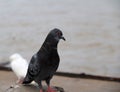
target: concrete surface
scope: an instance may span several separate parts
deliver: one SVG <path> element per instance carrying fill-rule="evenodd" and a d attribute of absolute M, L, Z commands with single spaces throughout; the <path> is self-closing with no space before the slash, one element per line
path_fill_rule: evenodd
<path fill-rule="evenodd" d="M 75 79 L 75 78 L 62 77 L 58 76 L 54 76 L 51 82 L 52 87 L 53 86 L 55 86 L 59 87 L 64 88 L 65 92 L 120 92 L 120 83 L 116 82 L 101 81 L 99 80 L 83 79 L 79 78 Z M 17 88 L 13 90 L 14 89 L 7 90 L 12 84 L 13 86 L 17 78 L 16 77 L 13 72 L 4 71 L 0 71 L 0 92 L 39 92 L 39 88 L 35 86 L 31 85 L 32 86 L 27 86 L 19 85 L 21 86 Z M 45 85 L 45 83 L 42 84 Z"/>

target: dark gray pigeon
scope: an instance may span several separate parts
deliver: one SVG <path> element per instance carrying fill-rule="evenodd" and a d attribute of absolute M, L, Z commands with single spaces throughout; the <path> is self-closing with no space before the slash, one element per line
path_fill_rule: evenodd
<path fill-rule="evenodd" d="M 63 36 L 62 31 L 58 30 L 60 29 L 54 28 L 56 29 L 51 30 L 47 37 L 46 38 L 42 46 L 38 52 L 32 56 L 31 60 L 29 64 L 28 70 L 25 78 L 23 82 L 23 84 L 28 84 L 32 82 L 33 81 L 37 82 L 40 88 L 40 92 L 43 92 L 42 89 L 41 81 L 44 80 L 46 81 L 48 87 L 47 92 L 54 92 L 56 91 L 51 88 L 50 87 L 50 81 L 57 69 L 58 68 L 60 59 L 58 54 L 57 47 L 59 40 L 61 39 L 65 40 L 65 38 Z"/>

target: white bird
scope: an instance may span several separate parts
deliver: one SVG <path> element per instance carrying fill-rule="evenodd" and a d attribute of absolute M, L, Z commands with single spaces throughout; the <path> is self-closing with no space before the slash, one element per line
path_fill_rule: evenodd
<path fill-rule="evenodd" d="M 20 84 L 22 83 L 24 78 L 25 78 L 27 71 L 28 67 L 28 63 L 20 54 L 16 53 L 12 55 L 9 57 L 10 62 L 10 66 L 12 70 L 18 78 L 17 82 L 15 83 Z"/>

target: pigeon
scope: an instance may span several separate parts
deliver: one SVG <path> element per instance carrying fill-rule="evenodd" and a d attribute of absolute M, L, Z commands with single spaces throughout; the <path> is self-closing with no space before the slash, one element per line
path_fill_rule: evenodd
<path fill-rule="evenodd" d="M 26 75 L 28 67 L 28 63 L 20 54 L 16 53 L 14 54 L 9 57 L 9 61 L 0 63 L 0 69 L 3 70 L 7 71 L 5 70 L 10 71 L 12 70 L 17 77 L 18 78 L 15 84 L 16 85 L 12 85 L 7 89 L 6 90 L 6 91 L 10 90 L 12 87 L 13 91 L 14 89 L 19 87 L 20 83 L 21 85 Z M 37 84 L 33 81 L 30 83 L 35 86 L 37 86 Z"/>
<path fill-rule="evenodd" d="M 11 68 L 13 72 L 14 72 L 18 79 L 16 83 L 17 84 L 21 84 L 23 81 L 26 75 L 28 66 L 28 63 L 20 54 L 16 53 L 14 54 L 9 57 L 10 65 Z"/>
<path fill-rule="evenodd" d="M 23 82 L 23 84 L 28 84 L 32 82 L 33 80 L 39 85 L 40 91 L 41 92 L 43 92 L 42 86 L 41 82 L 44 81 L 45 81 L 48 87 L 47 90 L 47 92 L 56 92 L 56 90 L 50 87 L 50 81 L 55 73 L 59 65 L 60 60 L 57 49 L 58 41 L 59 43 L 60 39 L 63 39 L 65 42 L 65 37 L 64 39 L 62 31 L 56 28 L 52 30 L 48 33 L 48 34 L 43 44 L 38 52 L 32 56 L 31 60 L 29 64 L 26 76 Z"/>

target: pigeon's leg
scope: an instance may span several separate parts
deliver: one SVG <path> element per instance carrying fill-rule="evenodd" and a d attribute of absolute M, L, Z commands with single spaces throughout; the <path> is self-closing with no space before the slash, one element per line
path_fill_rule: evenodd
<path fill-rule="evenodd" d="M 48 86 L 47 92 L 58 92 L 56 90 L 50 87 L 50 79 L 47 79 L 46 82 Z"/>
<path fill-rule="evenodd" d="M 24 79 L 23 77 L 22 77 L 18 79 L 15 84 L 10 86 L 7 90 L 12 89 L 14 90 L 19 87 L 20 83 L 21 85 Z"/>
<path fill-rule="evenodd" d="M 22 84 L 22 83 L 24 79 L 23 77 L 22 77 L 18 79 L 16 83 L 17 84 Z"/>
<path fill-rule="evenodd" d="M 18 79 L 15 84 L 13 88 L 18 88 L 20 84 L 22 84 L 24 80 L 24 78 L 22 77 Z"/>
<path fill-rule="evenodd" d="M 14 88 L 12 89 L 18 88 L 21 83 L 22 85 L 22 83 L 24 79 L 22 76 L 20 79 L 19 77 L 15 84 L 10 86 L 10 88 Z"/>
<path fill-rule="evenodd" d="M 41 80 L 38 84 L 40 89 L 40 92 L 43 92 L 42 87 Z"/>

